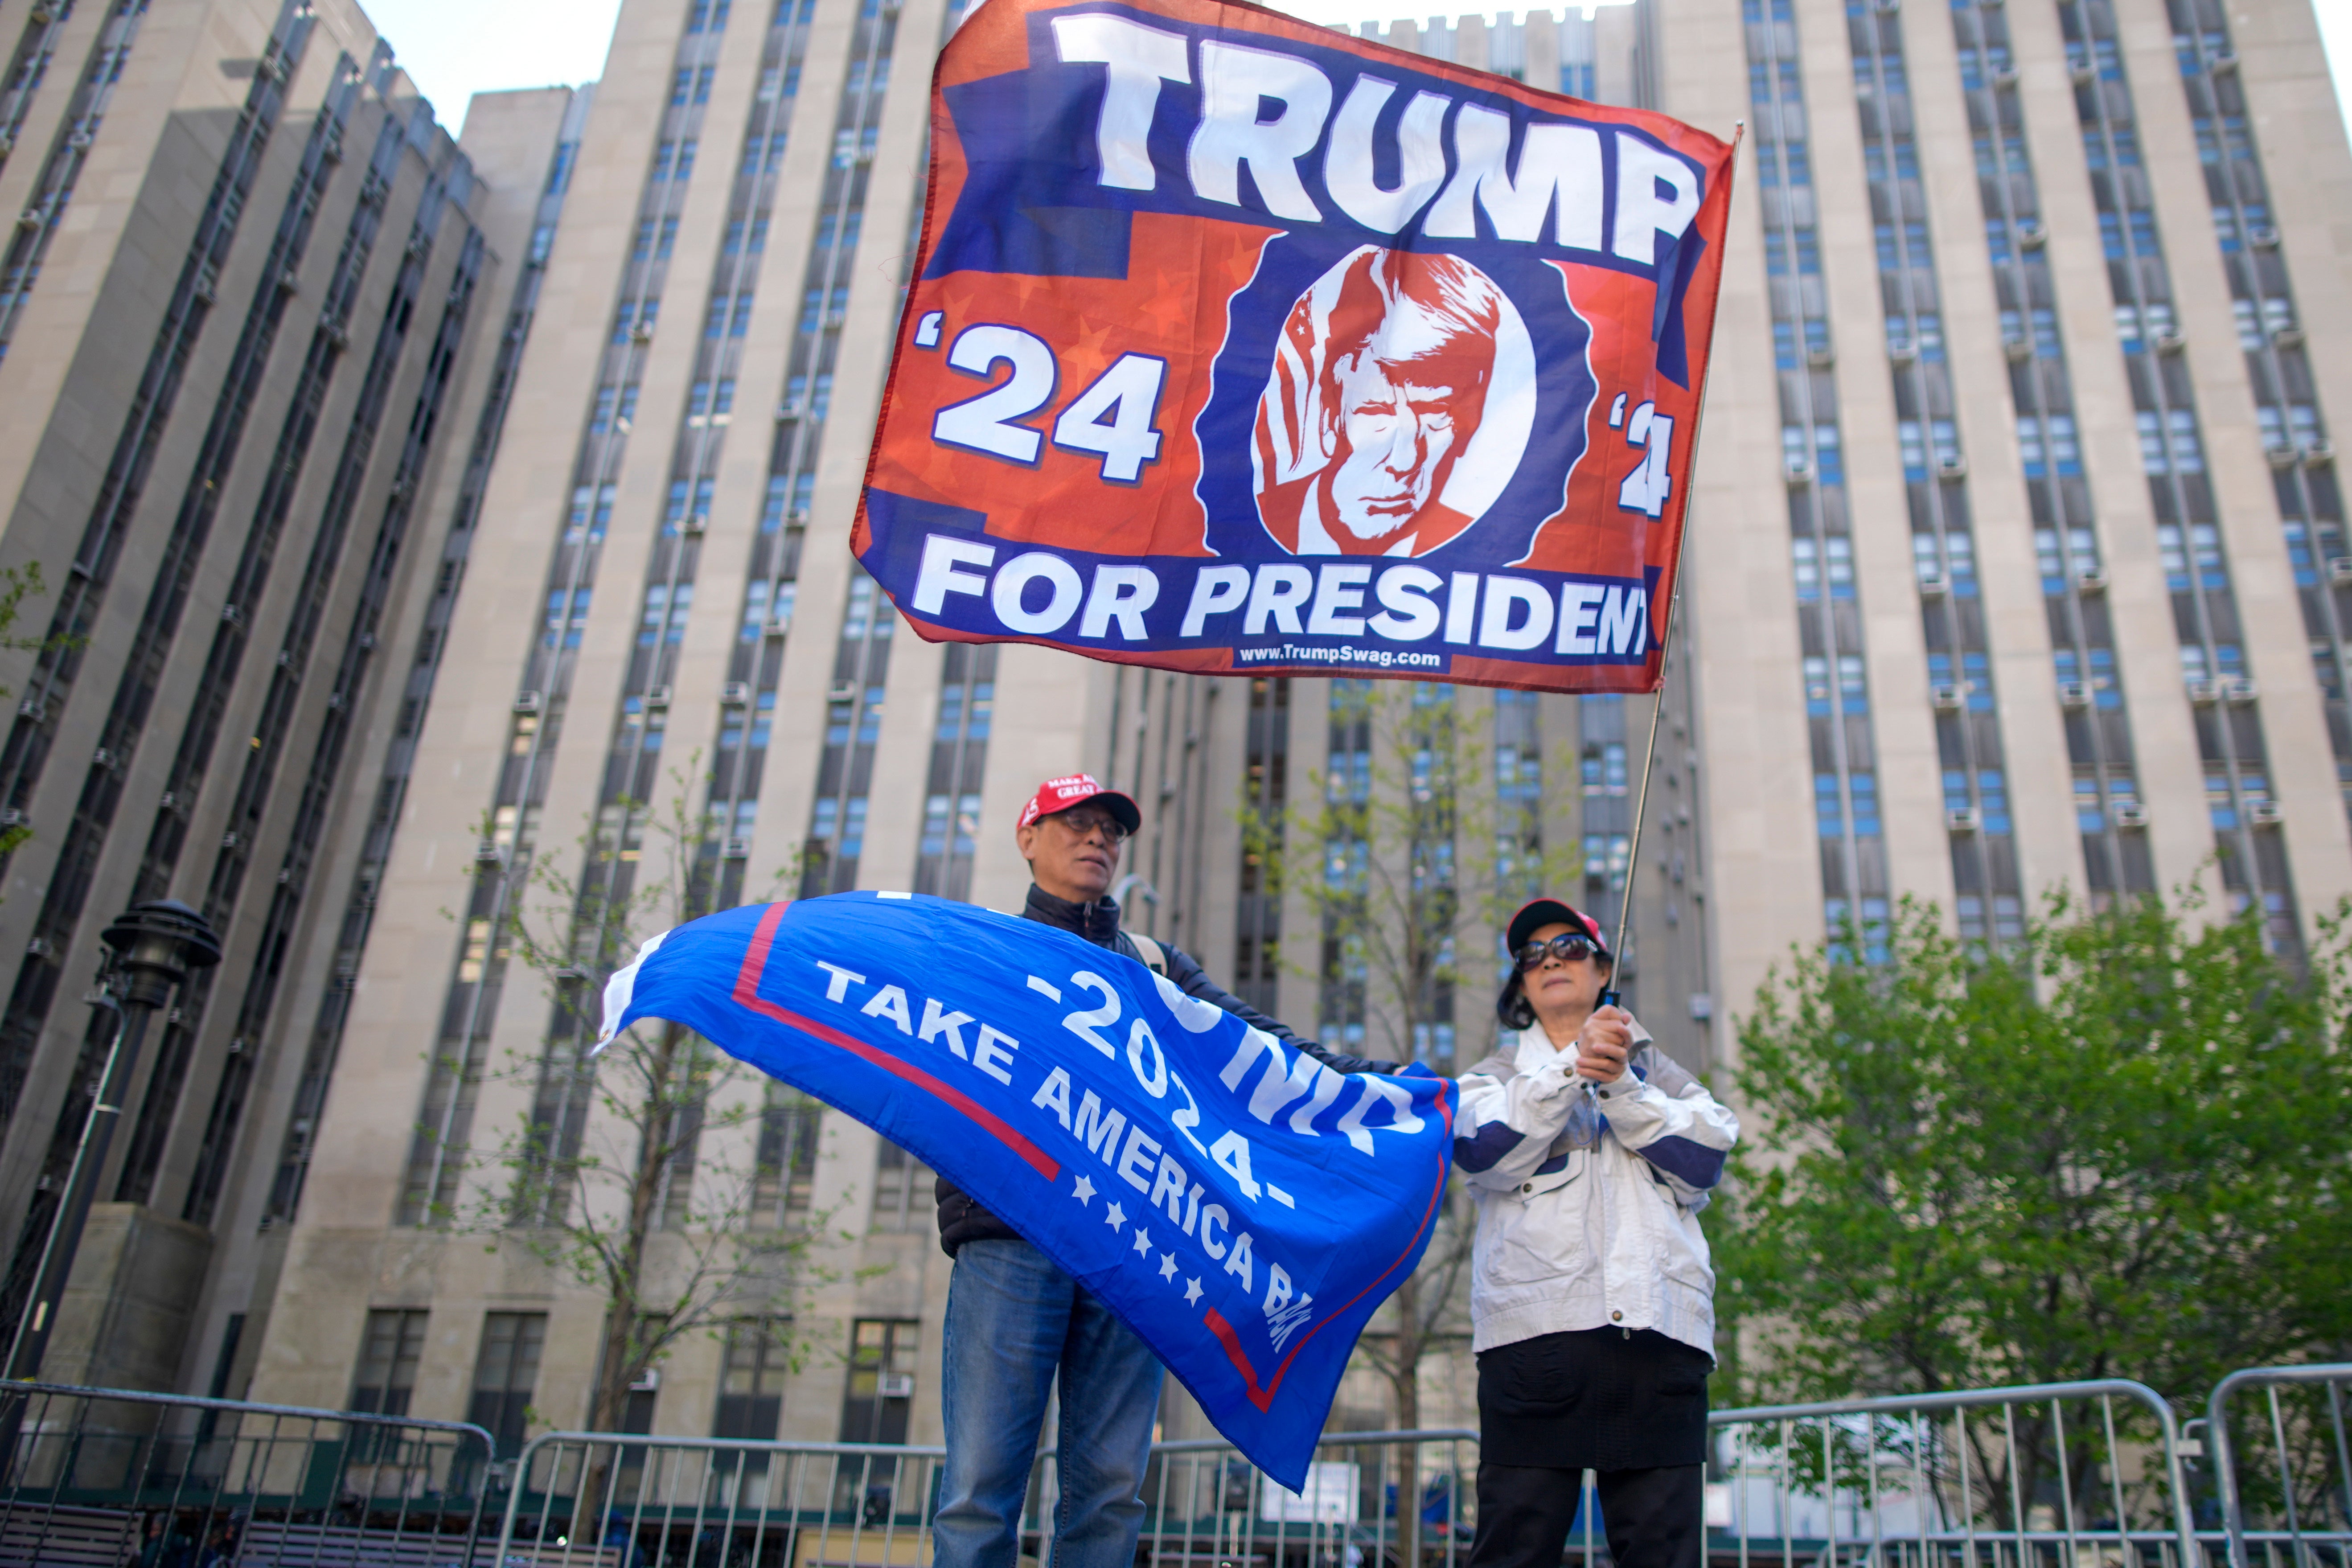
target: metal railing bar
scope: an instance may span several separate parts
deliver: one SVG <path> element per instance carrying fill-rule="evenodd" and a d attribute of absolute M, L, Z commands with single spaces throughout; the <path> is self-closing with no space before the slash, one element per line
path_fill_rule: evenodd
<path fill-rule="evenodd" d="M 471 1423 L 273 1404 L 22 1380 L 0 1380 L 0 1398 L 37 1394 L 224 1412 L 236 1415 L 257 1415 L 461 1433 L 478 1436 L 494 1450 L 495 1444 L 487 1429 Z"/>
<path fill-rule="evenodd" d="M 2207 1426 L 2221 1499 L 2229 1568 L 2251 1568 L 2244 1545 L 2250 1537 L 2244 1522 L 2242 1493 L 2237 1481 L 2235 1446 L 2226 1416 L 2228 1402 L 2243 1387 L 2308 1384 L 2328 1385 L 2332 1405 L 2336 1404 L 2340 1384 L 2352 1380 L 2352 1362 L 2239 1369 L 2217 1383 L 2207 1402 Z M 2352 1461 L 2344 1458 L 2340 1406 L 2336 1415 L 2340 1478 L 2352 1493 Z M 2346 1498 L 2347 1514 L 2352 1514 L 2352 1495 Z"/>
<path fill-rule="evenodd" d="M 947 1453 L 943 1446 L 869 1444 L 789 1440 L 703 1437 L 661 1434 L 604 1433 L 566 1430 L 546 1432 L 530 1439 L 522 1452 L 551 1443 L 697 1449 L 711 1451 L 755 1452 L 765 1455 L 835 1455 L 849 1457 L 943 1458 Z"/>
<path fill-rule="evenodd" d="M 2102 1379 L 2074 1382 L 1856 1398 L 1810 1403 L 1729 1408 L 1709 1412 L 1709 1426 L 1747 1425 L 1768 1419 L 1799 1419 L 1845 1415 L 1953 1409 L 1984 1405 L 2041 1403 L 2058 1398 L 2085 1398 L 2101 1394 L 2126 1395 L 2158 1409 L 2170 1409 L 2158 1394 L 2146 1384 L 2128 1379 Z"/>

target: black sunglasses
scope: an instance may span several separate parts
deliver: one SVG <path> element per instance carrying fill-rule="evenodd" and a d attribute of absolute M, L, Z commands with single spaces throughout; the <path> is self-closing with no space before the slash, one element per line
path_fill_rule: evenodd
<path fill-rule="evenodd" d="M 1531 971 L 1538 967 L 1549 958 L 1557 958 L 1565 963 L 1573 963 L 1600 952 L 1600 949 L 1589 937 L 1564 932 L 1549 940 L 1529 942 L 1517 950 L 1516 957 L 1518 969 L 1522 972 Z"/>
<path fill-rule="evenodd" d="M 1106 813 L 1065 811 L 1053 816 L 1063 826 L 1079 837 L 1087 837 L 1099 828 L 1105 833 L 1108 842 L 1113 845 L 1119 845 L 1131 837 L 1130 831 L 1122 822 Z"/>

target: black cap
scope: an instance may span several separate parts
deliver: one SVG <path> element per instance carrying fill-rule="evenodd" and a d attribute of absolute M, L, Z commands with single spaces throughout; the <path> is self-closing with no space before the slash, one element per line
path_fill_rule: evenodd
<path fill-rule="evenodd" d="M 1513 916 L 1507 930 L 1506 947 L 1514 955 L 1530 940 L 1534 931 L 1549 924 L 1564 923 L 1585 934 L 1603 958 L 1611 956 L 1598 921 L 1557 899 L 1537 899 L 1528 903 Z"/>

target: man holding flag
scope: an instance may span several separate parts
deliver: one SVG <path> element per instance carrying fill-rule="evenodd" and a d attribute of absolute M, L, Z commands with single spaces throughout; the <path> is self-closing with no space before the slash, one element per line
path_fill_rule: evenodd
<path fill-rule="evenodd" d="M 934 1568 L 1013 1568 L 1019 1556 L 1019 1519 L 1050 1392 L 1060 1382 L 1059 1504 L 1050 1557 L 1056 1568 L 1127 1568 L 1133 1561 L 1143 1514 L 1140 1494 L 1163 1371 L 1150 1346 L 1095 1296 L 1000 1218 L 941 1177 L 937 1189 L 941 1247 L 953 1259 L 942 1356 L 947 1458 L 934 1532 Z M 1034 875 L 1023 914 L 1141 963 L 1190 996 L 1212 1004 L 1342 1073 L 1397 1070 L 1395 1065 L 1330 1053 L 1218 987 L 1189 953 L 1120 930 L 1118 904 L 1108 896 L 1124 843 L 1142 824 L 1132 799 L 1078 774 L 1045 781 L 1019 814 L 1016 841 Z"/>

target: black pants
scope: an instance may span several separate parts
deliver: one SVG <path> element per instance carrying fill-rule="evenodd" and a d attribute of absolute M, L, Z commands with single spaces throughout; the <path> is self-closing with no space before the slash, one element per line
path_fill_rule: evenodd
<path fill-rule="evenodd" d="M 1704 1466 L 1696 1464 L 1656 1468 L 1595 1471 L 1597 1500 L 1610 1554 L 1617 1568 L 1705 1568 Z M 1559 1568 L 1579 1507 L 1581 1470 L 1481 1463 L 1476 1475 L 1478 1521 L 1466 1568 Z"/>

